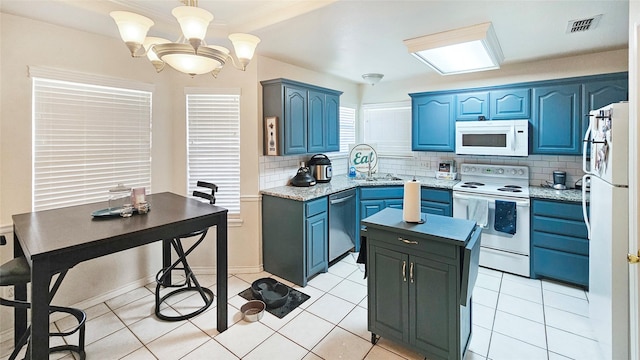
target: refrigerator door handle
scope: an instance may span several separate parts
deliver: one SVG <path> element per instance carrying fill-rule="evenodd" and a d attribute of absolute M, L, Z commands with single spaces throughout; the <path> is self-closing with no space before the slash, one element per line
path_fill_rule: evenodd
<path fill-rule="evenodd" d="M 590 173 L 590 169 L 587 169 L 587 149 L 591 142 L 591 134 L 592 120 L 592 115 L 588 115 L 590 116 L 589 123 L 588 127 L 585 133 L 583 141 L 583 150 L 582 154 L 583 158 L 583 171 L 586 173 Z"/>
<path fill-rule="evenodd" d="M 589 219 L 589 215 L 587 209 L 587 199 L 586 192 L 587 186 L 584 184 L 587 184 L 591 177 L 590 175 L 584 175 L 582 179 L 582 207 L 583 215 L 587 230 L 589 241 L 591 238 L 591 228 Z"/>

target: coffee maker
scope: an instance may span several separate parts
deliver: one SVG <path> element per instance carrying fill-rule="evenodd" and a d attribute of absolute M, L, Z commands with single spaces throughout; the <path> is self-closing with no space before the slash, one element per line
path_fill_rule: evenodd
<path fill-rule="evenodd" d="M 566 172 L 557 170 L 553 172 L 553 185 L 552 187 L 557 190 L 563 190 L 567 189 L 566 184 Z"/>

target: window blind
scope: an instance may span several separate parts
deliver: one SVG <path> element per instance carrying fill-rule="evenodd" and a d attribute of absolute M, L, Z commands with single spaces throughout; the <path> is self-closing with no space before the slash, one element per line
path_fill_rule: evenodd
<path fill-rule="evenodd" d="M 187 138 L 188 193 L 192 194 L 196 187 L 197 180 L 211 182 L 217 185 L 216 204 L 228 209 L 230 214 L 240 214 L 240 92 L 231 90 L 229 94 L 186 93 L 187 109 Z"/>
<path fill-rule="evenodd" d="M 33 200 L 32 207 L 35 211 L 105 200 L 106 205 L 108 190 L 120 183 L 130 187 L 144 187 L 151 192 L 151 110 L 152 92 L 33 77 L 32 81 L 33 131 Z"/>
<path fill-rule="evenodd" d="M 411 105 L 408 101 L 398 103 L 390 103 L 363 105 L 364 133 L 363 139 L 366 143 L 377 144 L 377 153 L 384 155 L 394 155 L 405 156 L 411 154 Z"/>
<path fill-rule="evenodd" d="M 344 107 L 341 106 L 339 110 L 340 112 L 340 153 L 349 154 L 349 144 L 356 144 L 356 133 L 355 128 L 356 120 L 355 118 L 356 108 Z"/>

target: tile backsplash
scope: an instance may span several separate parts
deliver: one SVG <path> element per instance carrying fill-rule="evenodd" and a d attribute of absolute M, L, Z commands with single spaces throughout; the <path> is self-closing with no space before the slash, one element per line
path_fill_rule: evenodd
<path fill-rule="evenodd" d="M 458 167 L 464 163 L 499 164 L 528 166 L 530 174 L 529 184 L 537 186 L 552 181 L 552 171 L 557 170 L 563 170 L 567 172 L 567 186 L 573 188 L 575 182 L 579 180 L 584 174 L 582 170 L 582 156 L 531 155 L 524 157 L 468 156 L 461 156 L 443 152 L 414 152 L 409 156 L 403 157 L 395 156 L 391 157 L 380 155 L 378 165 L 380 174 L 390 173 L 396 175 L 435 176 L 439 162 L 446 160 L 455 160 Z M 291 178 L 295 175 L 301 162 L 306 162 L 312 155 L 302 155 L 298 156 L 260 156 L 259 164 L 260 168 L 260 188 L 264 189 L 286 185 Z M 347 176 L 347 156 L 328 153 L 327 156 L 332 160 L 333 176 Z"/>

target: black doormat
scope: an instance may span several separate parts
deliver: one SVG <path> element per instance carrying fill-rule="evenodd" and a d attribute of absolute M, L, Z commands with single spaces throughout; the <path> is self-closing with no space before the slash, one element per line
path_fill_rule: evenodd
<path fill-rule="evenodd" d="M 277 308 L 267 308 L 266 310 L 273 315 L 281 319 L 292 311 L 300 305 L 310 298 L 310 296 L 290 287 L 286 285 L 289 289 L 289 295 L 287 300 L 285 304 Z M 254 296 L 250 286 L 249 288 L 237 294 L 247 300 L 261 300 L 254 297 Z"/>

